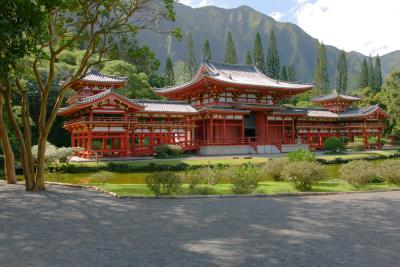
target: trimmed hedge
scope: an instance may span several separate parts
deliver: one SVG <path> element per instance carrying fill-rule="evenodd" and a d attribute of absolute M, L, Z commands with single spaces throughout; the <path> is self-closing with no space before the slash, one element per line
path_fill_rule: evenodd
<path fill-rule="evenodd" d="M 326 150 L 338 152 L 344 150 L 344 146 L 341 139 L 340 139 L 336 137 L 330 136 L 332 137 L 328 137 L 324 142 L 324 149 Z"/>

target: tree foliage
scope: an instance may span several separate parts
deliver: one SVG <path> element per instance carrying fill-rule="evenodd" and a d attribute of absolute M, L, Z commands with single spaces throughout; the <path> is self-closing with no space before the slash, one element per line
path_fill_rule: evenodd
<path fill-rule="evenodd" d="M 236 50 L 231 32 L 229 31 L 227 35 L 227 39 L 225 55 L 225 63 L 232 64 L 236 64 L 237 62 L 237 55 Z"/>
<path fill-rule="evenodd" d="M 191 33 L 189 32 L 187 35 L 186 50 L 187 48 L 186 55 L 186 69 L 191 80 L 193 78 L 196 73 L 196 69 L 197 65 L 196 60 L 194 43 L 193 38 Z"/>
<path fill-rule="evenodd" d="M 367 64 L 368 68 L 368 86 L 371 88 L 375 89 L 376 84 L 375 79 L 375 71 L 373 62 L 372 57 L 369 57 L 368 60 Z"/>
<path fill-rule="evenodd" d="M 369 71 L 368 67 L 367 60 L 364 58 L 361 65 L 361 69 L 359 79 L 359 87 L 361 88 L 365 88 L 369 86 Z"/>
<path fill-rule="evenodd" d="M 281 69 L 280 76 L 280 80 L 284 81 L 288 81 L 288 76 L 287 72 L 286 67 L 284 64 Z"/>
<path fill-rule="evenodd" d="M 337 66 L 336 81 L 336 86 L 337 92 L 344 94 L 346 94 L 348 89 L 348 67 L 346 57 L 344 50 L 341 50 L 339 54 Z"/>
<path fill-rule="evenodd" d="M 212 59 L 212 55 L 210 46 L 209 41 L 210 40 L 206 39 L 203 46 L 202 55 L 202 60 L 210 60 Z"/>
<path fill-rule="evenodd" d="M 257 67 L 265 74 L 267 73 L 266 69 L 264 53 L 261 40 L 260 34 L 257 32 L 255 39 L 254 45 L 253 56 L 253 62 L 256 67 Z"/>
<path fill-rule="evenodd" d="M 173 63 L 171 58 L 172 57 L 168 56 L 166 62 L 165 79 L 165 85 L 167 86 L 171 86 L 175 84 L 175 79 L 173 67 Z"/>
<path fill-rule="evenodd" d="M 400 70 L 394 70 L 390 75 L 388 79 L 387 79 L 382 87 L 382 90 L 387 108 L 389 113 L 392 117 L 392 133 L 400 136 Z"/>
<path fill-rule="evenodd" d="M 251 58 L 251 53 L 248 49 L 246 53 L 245 64 L 250 65 L 254 64 L 253 63 L 252 56 Z"/>
<path fill-rule="evenodd" d="M 288 81 L 295 82 L 296 80 L 295 68 L 291 65 L 289 65 L 288 68 Z"/>
<path fill-rule="evenodd" d="M 381 63 L 379 55 L 377 55 L 375 59 L 375 83 L 374 90 L 379 92 L 382 86 L 383 81 L 382 76 Z"/>
<path fill-rule="evenodd" d="M 324 44 L 323 43 L 319 43 L 319 41 L 316 41 L 316 54 L 315 81 L 315 87 L 314 87 L 317 91 L 318 94 L 323 94 L 327 92 L 329 88 L 329 79 L 327 63 L 326 48 Z"/>
<path fill-rule="evenodd" d="M 17 136 L 20 149 L 20 157 L 26 183 L 26 189 L 30 191 L 44 190 L 44 178 L 46 143 L 57 115 L 59 109 L 64 101 L 64 97 L 73 84 L 85 74 L 89 68 L 104 61 L 115 41 L 122 35 L 136 32 L 143 29 L 153 29 L 159 24 L 155 21 L 165 18 L 174 21 L 173 0 L 164 0 L 162 5 L 151 0 L 133 1 L 115 0 L 117 1 L 79 0 L 53 1 L 44 0 L 30 1 L 8 1 L 0 10 L 1 25 L 10 30 L 0 31 L 1 57 L 12 61 L 6 62 L 4 59 L 1 63 L 3 70 L 0 74 L 0 89 L 5 101 L 5 107 L 13 129 Z M 38 128 L 38 152 L 36 162 L 31 152 L 32 140 L 31 123 L 29 119 L 29 100 L 28 95 L 29 85 L 28 81 L 33 81 L 39 89 L 40 97 Z M 70 69 L 58 68 L 59 57 L 64 51 L 77 49 L 79 47 L 84 50 L 75 67 Z M 11 96 L 15 93 L 19 95 L 23 124 L 21 128 L 12 112 Z M 62 81 L 56 88 L 56 100 L 52 106 L 48 106 L 52 86 L 57 81 Z M 179 30 L 172 30 L 173 34 L 179 38 Z"/>
<path fill-rule="evenodd" d="M 269 34 L 268 43 L 267 65 L 267 75 L 272 78 L 275 79 L 279 79 L 280 71 L 280 62 L 278 49 L 274 32 L 272 29 Z"/>

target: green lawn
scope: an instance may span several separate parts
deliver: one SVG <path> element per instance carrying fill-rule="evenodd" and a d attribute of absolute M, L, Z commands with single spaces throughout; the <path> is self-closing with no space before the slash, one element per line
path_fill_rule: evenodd
<path fill-rule="evenodd" d="M 334 155 L 329 154 L 323 155 L 318 156 L 317 158 L 326 160 L 331 161 L 329 160 L 334 160 L 337 158 L 345 159 L 347 160 L 351 160 L 364 159 L 373 156 L 388 156 L 386 157 L 392 156 L 399 151 L 395 150 L 377 150 L 373 151 L 358 152 L 354 152 L 347 154 L 340 154 Z"/>
<path fill-rule="evenodd" d="M 110 192 L 113 192 L 120 196 L 154 196 L 154 194 L 147 188 L 145 184 L 96 184 L 96 186 Z M 360 191 L 360 190 L 341 180 L 331 180 L 327 181 L 323 181 L 314 186 L 313 192 L 339 192 Z M 268 182 L 261 182 L 259 187 L 256 193 L 272 194 L 283 193 L 288 193 L 299 192 L 292 184 L 285 182 L 280 182 L 270 181 Z M 216 184 L 218 185 L 208 186 L 210 190 L 209 194 L 216 195 L 223 195 L 232 194 L 232 186 L 229 184 Z M 384 183 L 368 184 L 364 190 L 389 189 L 400 189 L 400 186 L 394 186 Z M 181 191 L 176 194 L 179 195 L 186 195 L 191 193 L 188 189 L 188 185 L 184 184 Z"/>

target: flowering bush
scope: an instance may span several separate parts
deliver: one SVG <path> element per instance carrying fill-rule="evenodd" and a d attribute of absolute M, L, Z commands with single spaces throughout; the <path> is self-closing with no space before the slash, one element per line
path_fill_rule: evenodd
<path fill-rule="evenodd" d="M 282 174 L 282 172 L 284 168 L 288 163 L 288 160 L 286 159 L 270 159 L 272 160 L 268 160 L 264 166 L 263 170 L 266 175 L 276 181 L 279 181 L 283 179 Z"/>
<path fill-rule="evenodd" d="M 239 166 L 232 168 L 229 174 L 233 187 L 233 192 L 239 194 L 250 194 L 258 188 L 258 180 L 260 173 L 260 168 L 250 164 Z"/>
<path fill-rule="evenodd" d="M 305 161 L 297 161 L 286 165 L 283 170 L 282 175 L 284 179 L 294 184 L 296 188 L 302 191 L 311 191 L 313 185 L 324 178 L 325 171 L 324 167 L 320 164 L 315 162 Z"/>
<path fill-rule="evenodd" d="M 377 179 L 377 171 L 374 163 L 363 160 L 355 160 L 357 161 L 352 161 L 340 167 L 340 175 L 343 180 L 345 180 L 354 186 L 358 188 L 366 187 L 365 185 Z"/>
<path fill-rule="evenodd" d="M 304 161 L 314 162 L 316 161 L 316 157 L 314 153 L 308 150 L 304 149 L 300 149 L 295 151 L 287 153 L 287 158 L 289 162 Z"/>
<path fill-rule="evenodd" d="M 398 160 L 385 160 L 385 161 L 381 163 L 377 169 L 377 175 L 382 179 L 388 183 L 391 184 L 400 185 L 400 161 Z"/>
<path fill-rule="evenodd" d="M 182 184 L 181 178 L 175 173 L 167 171 L 163 172 L 153 172 L 153 173 L 146 176 L 145 181 L 147 185 L 148 188 L 157 195 L 168 195 L 179 190 L 181 188 Z"/>

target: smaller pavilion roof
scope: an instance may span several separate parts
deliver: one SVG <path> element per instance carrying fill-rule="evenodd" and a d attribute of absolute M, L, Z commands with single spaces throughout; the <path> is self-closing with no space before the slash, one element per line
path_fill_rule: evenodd
<path fill-rule="evenodd" d="M 390 116 L 384 111 L 384 110 L 379 107 L 379 105 L 374 105 L 370 106 L 359 108 L 350 109 L 343 112 L 338 115 L 342 118 L 349 118 L 354 117 L 367 116 L 379 110 L 388 117 Z"/>
<path fill-rule="evenodd" d="M 329 94 L 317 97 L 312 98 L 311 101 L 312 102 L 328 102 L 340 100 L 350 101 L 354 101 L 353 102 L 362 100 L 362 98 L 360 97 L 346 95 L 340 94 L 335 90 L 334 90 Z"/>
<path fill-rule="evenodd" d="M 85 82 L 104 83 L 109 83 L 113 84 L 118 83 L 125 83 L 128 81 L 127 77 L 120 77 L 116 76 L 108 75 L 101 73 L 97 70 L 95 68 L 91 68 L 79 81 Z"/>
<path fill-rule="evenodd" d="M 186 102 L 181 101 L 149 100 L 134 100 L 136 99 L 132 100 L 131 101 L 141 106 L 144 106 L 144 112 L 156 112 L 177 113 L 197 113 L 197 110 L 190 105 Z"/>

